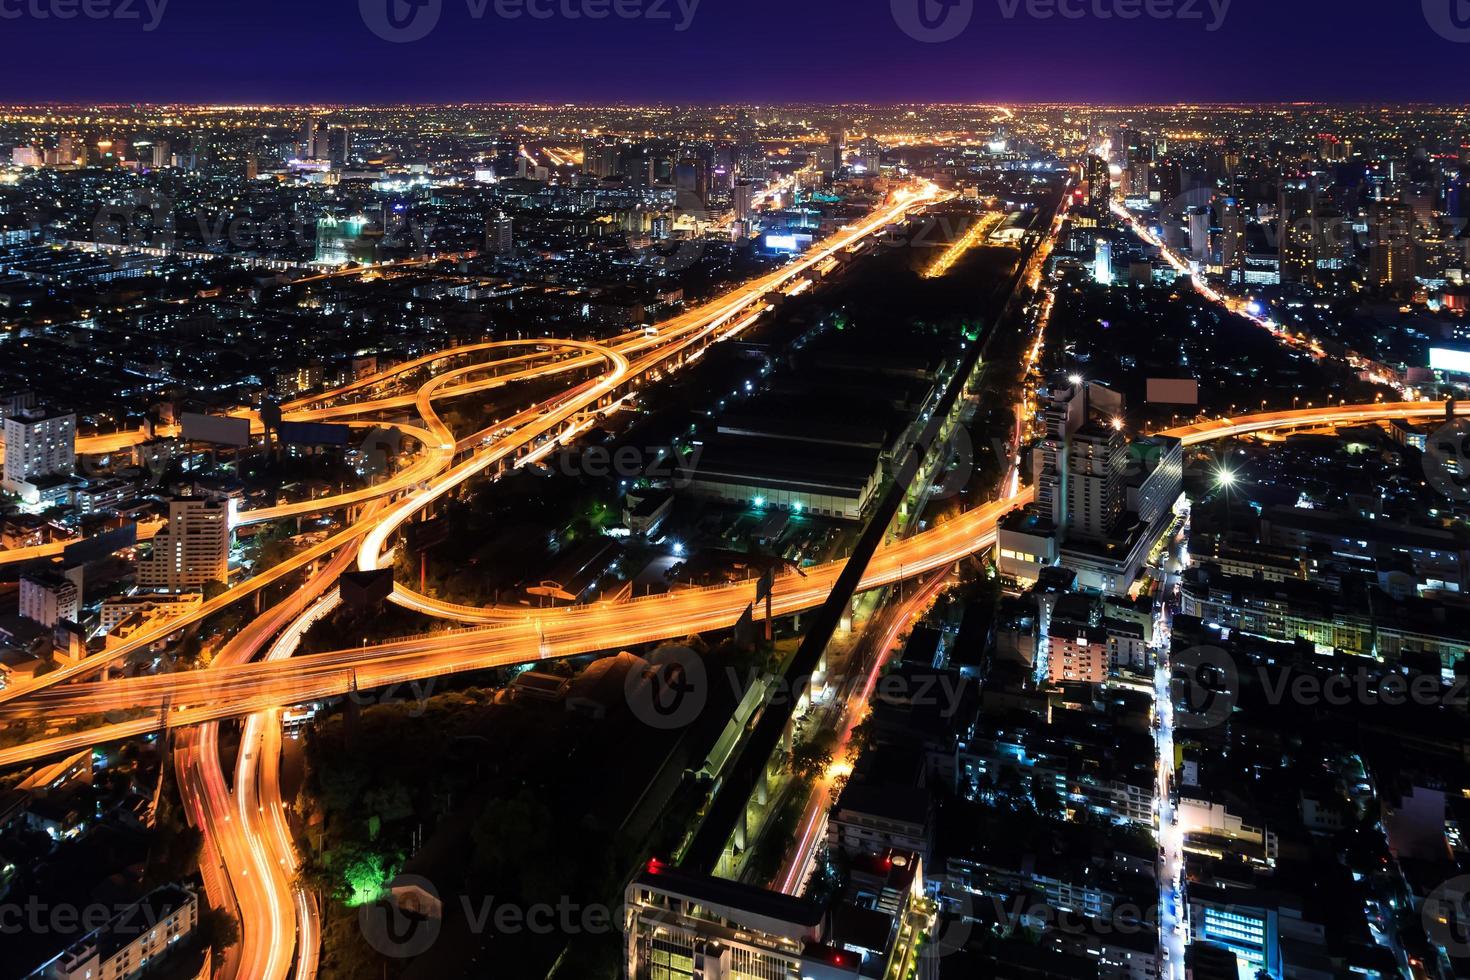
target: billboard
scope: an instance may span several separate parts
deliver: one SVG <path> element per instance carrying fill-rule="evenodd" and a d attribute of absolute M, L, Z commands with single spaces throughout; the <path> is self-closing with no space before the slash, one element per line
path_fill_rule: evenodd
<path fill-rule="evenodd" d="M 1147 400 L 1149 404 L 1188 405 L 1194 406 L 1199 404 L 1199 382 L 1193 379 L 1163 379 L 1149 378 L 1147 384 Z"/>
<path fill-rule="evenodd" d="M 1450 373 L 1470 375 L 1470 351 L 1447 348 L 1430 348 L 1430 365 L 1431 369 Z"/>
<path fill-rule="evenodd" d="M 804 251 L 811 246 L 813 239 L 812 234 L 792 234 L 788 235 L 768 234 L 765 240 L 765 246 L 768 251 L 779 252 L 798 253 Z"/>
<path fill-rule="evenodd" d="M 214 416 L 186 412 L 181 415 L 182 435 L 184 440 L 210 443 L 241 448 L 249 447 L 251 427 L 249 419 Z"/>
<path fill-rule="evenodd" d="M 322 446 L 348 446 L 352 429 L 348 426 L 323 423 L 283 421 L 278 428 L 278 440 L 284 444 Z"/>

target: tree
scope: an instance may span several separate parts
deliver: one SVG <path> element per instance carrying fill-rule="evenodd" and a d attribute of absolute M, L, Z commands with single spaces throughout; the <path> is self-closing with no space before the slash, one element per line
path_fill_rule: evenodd
<path fill-rule="evenodd" d="M 803 780 L 814 781 L 820 778 L 831 767 L 836 746 L 836 735 L 829 731 L 821 731 L 808 740 L 797 745 L 792 752 L 792 771 Z"/>
<path fill-rule="evenodd" d="M 240 932 L 237 920 L 224 910 L 210 907 L 199 911 L 197 929 L 201 943 L 212 952 L 216 958 L 222 955 L 239 941 Z"/>

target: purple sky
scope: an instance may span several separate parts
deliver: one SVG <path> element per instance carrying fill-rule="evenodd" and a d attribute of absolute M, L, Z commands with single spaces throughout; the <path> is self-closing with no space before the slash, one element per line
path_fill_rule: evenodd
<path fill-rule="evenodd" d="M 1470 0 L 0 0 L 0 36 L 6 63 L 0 101 L 360 102 L 543 101 L 785 102 L 804 101 L 1291 101 L 1412 100 L 1470 102 Z M 441 3 L 437 27 L 420 41 L 390 44 L 369 30 L 368 19 L 385 25 L 390 2 L 410 29 L 423 26 L 411 4 Z M 950 41 L 923 44 L 898 27 L 899 18 L 917 25 L 919 3 L 927 4 L 928 21 L 954 33 L 970 5 L 968 26 Z M 80 12 L 119 9 L 137 19 L 99 19 Z M 560 10 L 594 11 L 601 7 L 606 19 L 568 19 Z M 1130 8 L 1177 16 L 1121 19 Z M 618 11 L 652 11 L 662 18 L 620 18 Z M 497 4 L 522 12 L 516 20 L 496 15 Z M 77 10 L 73 20 L 33 15 Z M 529 16 L 527 4 L 553 15 L 545 20 Z M 1061 17 L 1059 3 L 1084 16 Z"/>

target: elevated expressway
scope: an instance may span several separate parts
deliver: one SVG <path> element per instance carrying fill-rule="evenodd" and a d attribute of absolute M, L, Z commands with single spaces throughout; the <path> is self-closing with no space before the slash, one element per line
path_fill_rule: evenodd
<path fill-rule="evenodd" d="M 210 671 L 131 678 L 31 691 L 25 701 L 0 706 L 0 720 L 31 717 L 66 718 L 116 711 L 147 711 L 145 717 L 0 751 L 0 765 L 13 764 L 169 727 L 188 725 L 451 673 L 515 665 L 649 643 L 733 626 L 753 599 L 754 583 L 678 591 L 629 601 L 525 612 L 480 628 L 442 632 L 360 648 Z M 1029 487 L 1014 496 L 984 505 L 923 533 L 888 544 L 878 552 L 861 584 L 864 591 L 931 572 L 994 545 L 999 519 L 1033 500 Z M 1250 433 L 1442 416 L 1446 408 L 1439 402 L 1338 406 L 1262 414 L 1204 422 L 1162 432 L 1192 445 Z M 776 580 L 774 614 L 788 615 L 820 605 L 845 564 L 837 561 Z M 1470 405 L 1460 405 L 1458 415 L 1470 415 Z"/>

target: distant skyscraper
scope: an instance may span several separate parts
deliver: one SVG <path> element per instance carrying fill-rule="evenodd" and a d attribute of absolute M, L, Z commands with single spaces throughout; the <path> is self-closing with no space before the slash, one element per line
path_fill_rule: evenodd
<path fill-rule="evenodd" d="M 1211 258 L 1210 232 L 1212 225 L 1212 212 L 1210 207 L 1208 205 L 1192 208 L 1189 213 L 1189 241 L 1191 253 L 1194 259 L 1202 265 L 1207 265 Z"/>
<path fill-rule="evenodd" d="M 303 126 L 302 135 L 302 156 L 306 158 L 311 158 L 314 154 L 316 143 L 316 131 L 317 127 L 314 119 L 308 119 Z"/>
<path fill-rule="evenodd" d="M 1091 153 L 1086 159 L 1085 176 L 1087 187 L 1087 198 L 1089 206 L 1098 213 L 1100 217 L 1106 217 L 1110 209 L 1111 195 L 1111 177 L 1108 162 L 1100 156 Z"/>
<path fill-rule="evenodd" d="M 747 221 L 753 214 L 753 198 L 754 186 L 748 183 L 737 183 L 733 190 L 732 197 L 736 220 Z"/>
<path fill-rule="evenodd" d="M 1402 286 L 1413 282 L 1416 276 L 1416 246 L 1414 236 L 1415 215 L 1410 208 L 1402 202 L 1390 201 L 1375 205 L 1370 223 L 1369 269 L 1369 281 L 1378 286 Z"/>
<path fill-rule="evenodd" d="M 1306 177 L 1289 177 L 1282 181 L 1279 197 L 1278 218 L 1278 245 L 1280 257 L 1280 276 L 1282 284 L 1312 284 L 1316 281 L 1317 239 L 1319 222 L 1317 190 L 1313 179 Z"/>
<path fill-rule="evenodd" d="M 228 502 L 201 498 L 178 498 L 169 502 L 168 525 L 153 539 L 152 554 L 138 563 L 137 583 L 141 588 L 175 591 L 198 588 L 210 582 L 226 582 L 228 575 L 231 506 Z"/>
<path fill-rule="evenodd" d="M 1114 282 L 1113 269 L 1112 242 L 1104 236 L 1098 236 L 1095 247 L 1094 272 L 1095 281 L 1103 285 L 1110 285 Z"/>
<path fill-rule="evenodd" d="M 170 141 L 161 139 L 154 142 L 152 149 L 152 167 L 156 169 L 168 168 L 172 163 L 172 150 Z"/>
<path fill-rule="evenodd" d="M 488 253 L 496 255 L 510 256 L 514 254 L 513 219 L 501 213 L 493 213 L 487 220 L 486 249 Z"/>
<path fill-rule="evenodd" d="M 1245 218 L 1240 200 L 1236 197 L 1222 199 L 1220 210 L 1221 244 L 1221 262 L 1227 281 L 1243 281 L 1245 258 L 1247 252 Z"/>

